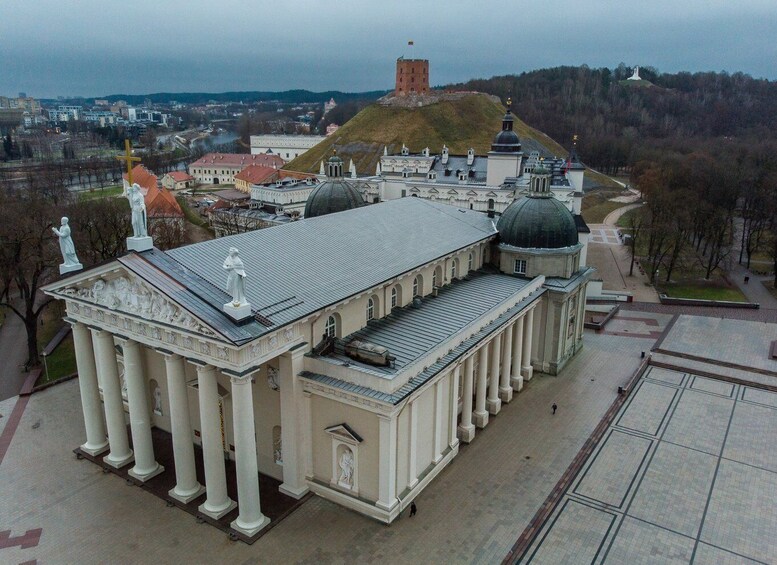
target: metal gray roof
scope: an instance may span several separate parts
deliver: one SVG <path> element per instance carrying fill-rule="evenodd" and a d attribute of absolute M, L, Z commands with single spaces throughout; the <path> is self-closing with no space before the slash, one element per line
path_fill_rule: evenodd
<path fill-rule="evenodd" d="M 430 169 L 437 172 L 437 179 L 443 181 L 447 179 L 454 181 L 458 181 L 456 171 L 459 170 L 468 174 L 470 170 L 475 171 L 472 177 L 468 176 L 468 181 L 482 183 L 486 182 L 487 164 L 487 157 L 479 156 L 475 156 L 472 165 L 467 165 L 467 156 L 460 156 L 450 155 L 448 159 L 448 163 L 443 165 L 440 157 L 436 157 L 433 167 Z M 445 169 L 451 170 L 449 176 L 445 176 Z"/>
<path fill-rule="evenodd" d="M 369 371 L 390 375 L 399 372 L 406 366 L 434 349 L 489 311 L 512 297 L 527 286 L 530 281 L 502 274 L 480 272 L 471 274 L 468 280 L 462 279 L 440 288 L 437 298 L 430 295 L 423 298 L 420 307 L 409 306 L 394 309 L 389 316 L 369 322 L 367 326 L 353 333 L 344 340 L 357 339 L 388 348 L 390 354 L 397 357 L 393 368 L 364 365 Z M 362 365 L 343 355 L 335 355 L 358 366 Z"/>
<path fill-rule="evenodd" d="M 357 385 L 335 378 L 307 371 L 301 372 L 300 376 L 319 383 L 331 386 L 389 404 L 396 405 L 436 375 L 445 370 L 458 359 L 497 331 L 500 331 L 511 318 L 532 304 L 544 294 L 544 289 L 534 295 L 530 300 L 521 302 L 510 309 L 493 322 L 480 330 L 414 377 L 393 393 L 380 392 L 365 386 Z"/>
<path fill-rule="evenodd" d="M 484 213 L 462 209 L 417 198 L 403 198 L 342 212 L 194 244 L 167 251 L 146 252 L 148 259 L 185 287 L 192 285 L 215 287 L 222 294 L 191 303 L 192 313 L 205 321 L 215 307 L 227 324 L 232 323 L 221 313 L 226 277 L 222 265 L 230 247 L 238 248 L 247 272 L 246 295 L 254 311 L 270 321 L 270 325 L 255 324 L 239 327 L 256 337 L 386 281 L 447 254 L 495 235 L 492 221 Z"/>

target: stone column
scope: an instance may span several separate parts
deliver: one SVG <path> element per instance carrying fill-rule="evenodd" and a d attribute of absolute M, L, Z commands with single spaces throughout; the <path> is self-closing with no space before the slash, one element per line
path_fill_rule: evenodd
<path fill-rule="evenodd" d="M 444 409 L 443 388 L 442 383 L 445 382 L 441 379 L 435 383 L 434 390 L 434 429 L 432 462 L 436 464 L 442 459 L 443 445 Z"/>
<path fill-rule="evenodd" d="M 511 386 L 515 392 L 519 392 L 522 390 L 524 381 L 521 373 L 522 365 L 523 340 L 525 316 L 521 316 L 515 324 L 515 328 L 513 342 L 513 354 L 511 374 Z"/>
<path fill-rule="evenodd" d="M 416 399 L 408 403 L 409 417 L 409 430 L 408 453 L 408 483 L 407 488 L 412 489 L 418 483 L 417 462 L 417 456 L 418 416 L 418 408 L 416 404 Z"/>
<path fill-rule="evenodd" d="M 503 336 L 501 333 L 492 339 L 490 346 L 490 358 L 488 391 L 487 406 L 488 412 L 493 415 L 498 414 L 501 408 L 501 401 L 499 397 L 499 387 L 501 348 L 501 341 Z"/>
<path fill-rule="evenodd" d="M 473 354 L 464 361 L 464 381 L 462 395 L 462 406 L 461 421 L 458 427 L 458 435 L 460 440 L 466 443 L 471 442 L 475 434 L 475 427 L 472 422 L 473 408 Z"/>
<path fill-rule="evenodd" d="M 245 377 L 231 377 L 233 420 L 239 515 L 231 524 L 232 528 L 250 537 L 266 526 L 270 521 L 261 511 L 253 399 L 253 389 L 250 376 Z"/>
<path fill-rule="evenodd" d="M 488 359 L 489 343 L 480 348 L 478 356 L 478 367 L 476 387 L 475 410 L 473 414 L 475 425 L 480 428 L 484 428 L 488 423 L 489 415 L 486 409 L 487 375 L 488 363 Z"/>
<path fill-rule="evenodd" d="M 397 441 L 397 420 L 396 415 L 388 415 L 378 414 L 379 426 L 379 496 L 376 506 L 388 512 L 392 511 L 398 503 L 396 488 L 397 459 L 396 455 Z"/>
<path fill-rule="evenodd" d="M 200 512 L 214 519 L 220 518 L 235 508 L 236 503 L 229 498 L 227 492 L 225 464 L 221 428 L 217 382 L 215 368 L 209 365 L 197 366 L 200 410 L 201 437 L 204 465 L 207 499 L 199 508 Z"/>
<path fill-rule="evenodd" d="M 304 471 L 306 479 L 313 477 L 313 457 L 312 440 L 313 436 L 312 423 L 312 404 L 311 393 L 308 391 L 303 391 L 304 421 L 304 431 L 305 435 L 304 440 L 305 449 L 304 454 L 304 460 L 305 466 Z"/>
<path fill-rule="evenodd" d="M 449 401 L 450 419 L 448 443 L 451 448 L 455 448 L 458 444 L 457 430 L 458 410 L 458 404 L 459 400 L 458 393 L 461 366 L 457 366 L 454 370 L 450 379 L 450 388 Z"/>
<path fill-rule="evenodd" d="M 534 318 L 534 307 L 526 314 L 526 324 L 524 332 L 523 364 L 522 371 L 525 381 L 530 381 L 533 375 L 533 370 L 531 357 L 532 353 L 533 322 Z"/>
<path fill-rule="evenodd" d="M 94 352 L 90 330 L 81 322 L 72 324 L 72 331 L 77 365 L 79 386 L 86 433 L 86 443 L 80 446 L 81 450 L 93 456 L 100 454 L 108 449 L 108 443 L 99 392 Z"/>
<path fill-rule="evenodd" d="M 111 333 L 99 330 L 92 330 L 93 342 L 98 371 L 98 377 L 103 389 L 103 396 L 110 453 L 102 459 L 106 464 L 119 468 L 131 463 L 134 459 L 134 455 L 129 445 L 123 406 L 114 339 Z"/>
<path fill-rule="evenodd" d="M 131 429 L 135 458 L 135 466 L 127 472 L 136 479 L 144 482 L 164 471 L 164 469 L 155 459 L 151 430 L 148 395 L 143 367 L 143 360 L 141 346 L 133 340 L 126 340 L 123 344 L 124 361 Z"/>
<path fill-rule="evenodd" d="M 165 360 L 170 410 L 171 430 L 175 468 L 176 486 L 167 493 L 173 498 L 183 503 L 187 503 L 199 497 L 205 490 L 197 480 L 195 462 L 194 449 L 187 388 L 185 378 L 185 363 L 183 358 L 176 354 L 165 354 Z"/>
<path fill-rule="evenodd" d="M 512 368 L 513 332 L 513 324 L 509 324 L 504 332 L 504 339 L 501 376 L 500 380 L 499 393 L 500 398 L 503 403 L 508 403 L 512 400 L 513 392 L 510 379 Z"/>
<path fill-rule="evenodd" d="M 300 346 L 279 356 L 279 364 L 281 423 L 281 438 L 283 465 L 283 482 L 279 488 L 281 492 L 298 499 L 305 495 L 309 489 L 305 480 L 304 461 L 304 426 L 302 394 L 302 385 L 296 375 L 303 371 L 304 348 Z"/>

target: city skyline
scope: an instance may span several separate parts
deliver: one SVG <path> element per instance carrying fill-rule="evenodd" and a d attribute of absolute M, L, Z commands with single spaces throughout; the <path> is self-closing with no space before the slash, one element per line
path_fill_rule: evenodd
<path fill-rule="evenodd" d="M 207 92 L 304 89 L 315 91 L 337 90 L 351 92 L 391 89 L 394 61 L 399 55 L 429 58 L 432 86 L 563 65 L 615 68 L 619 63 L 657 67 L 661 72 L 712 71 L 742 72 L 758 78 L 777 79 L 777 46 L 769 40 L 777 34 L 777 13 L 769 1 L 751 0 L 738 4 L 693 1 L 677 5 L 664 0 L 645 6 L 615 5 L 601 0 L 584 6 L 563 0 L 519 10 L 493 2 L 479 3 L 476 10 L 466 2 L 426 5 L 401 1 L 386 5 L 350 1 L 333 5 L 316 0 L 284 4 L 283 11 L 271 12 L 260 7 L 246 7 L 233 0 L 214 5 L 173 1 L 161 4 L 139 1 L 125 14 L 118 3 L 81 2 L 76 8 L 64 9 L 52 0 L 31 3 L 9 0 L 0 27 L 1 95 L 14 95 L 21 91 L 35 97 L 78 96 L 98 97 L 113 94 L 141 94 L 157 92 Z"/>

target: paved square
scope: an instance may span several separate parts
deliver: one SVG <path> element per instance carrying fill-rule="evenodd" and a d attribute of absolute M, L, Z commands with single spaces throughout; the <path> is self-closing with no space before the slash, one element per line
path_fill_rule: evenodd
<path fill-rule="evenodd" d="M 556 554 L 556 563 L 669 563 L 720 564 L 777 563 L 777 393 L 684 373 L 650 367 L 606 433 L 523 557 L 525 563 L 549 563 Z"/>

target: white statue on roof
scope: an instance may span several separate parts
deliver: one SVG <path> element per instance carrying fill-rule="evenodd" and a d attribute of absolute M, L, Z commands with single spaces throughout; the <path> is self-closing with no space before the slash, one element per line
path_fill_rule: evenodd
<path fill-rule="evenodd" d="M 130 185 L 125 179 L 124 184 L 124 195 L 128 200 L 130 204 L 132 212 L 132 219 L 133 237 L 138 238 L 143 238 L 148 236 L 147 229 L 147 219 L 144 190 L 136 183 Z"/>
<path fill-rule="evenodd" d="M 83 265 L 79 262 L 71 235 L 71 230 L 69 226 L 69 221 L 67 217 L 61 217 L 61 224 L 59 229 L 52 227 L 52 230 L 59 239 L 60 248 L 64 263 L 60 265 L 60 274 L 82 269 Z"/>
<path fill-rule="evenodd" d="M 230 247 L 228 255 L 224 262 L 223 267 L 228 272 L 227 281 L 227 291 L 232 297 L 232 305 L 238 307 L 248 303 L 245 294 L 245 289 L 244 280 L 247 275 L 244 269 L 243 263 L 239 256 L 238 248 Z"/>

